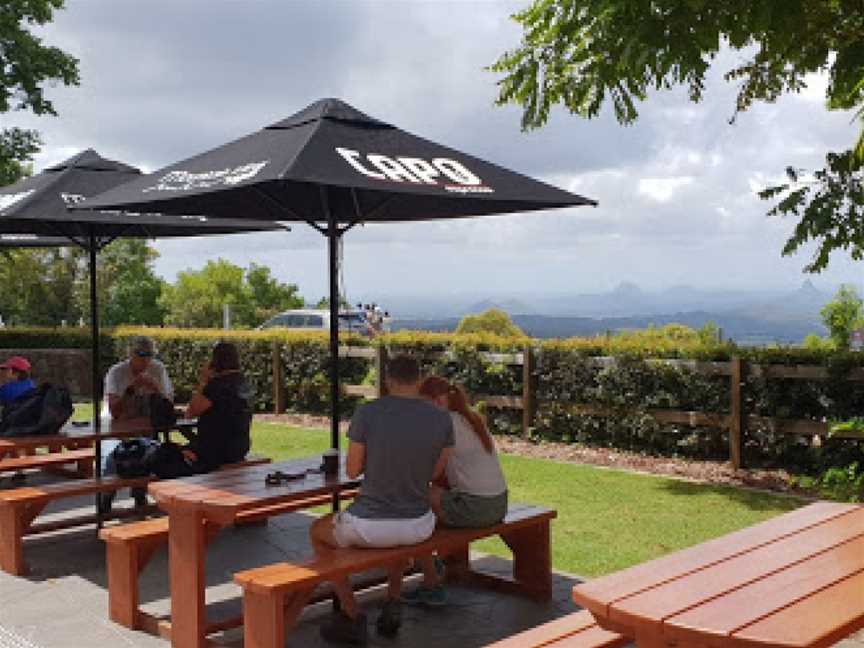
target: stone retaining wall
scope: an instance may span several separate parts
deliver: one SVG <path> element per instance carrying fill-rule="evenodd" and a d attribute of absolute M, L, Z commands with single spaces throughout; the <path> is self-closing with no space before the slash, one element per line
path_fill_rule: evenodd
<path fill-rule="evenodd" d="M 65 386 L 74 398 L 91 398 L 91 351 L 87 349 L 1 349 L 0 354 L 0 361 L 14 355 L 23 356 L 29 360 L 32 366 L 32 377 L 36 383 L 49 382 Z"/>

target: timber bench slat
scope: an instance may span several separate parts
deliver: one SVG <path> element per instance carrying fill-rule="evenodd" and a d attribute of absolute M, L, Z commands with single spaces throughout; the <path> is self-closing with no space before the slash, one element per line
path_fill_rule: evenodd
<path fill-rule="evenodd" d="M 68 523 L 58 522 L 41 529 L 32 523 L 49 503 L 56 500 L 115 491 L 124 488 L 143 487 L 153 481 L 158 481 L 156 477 L 150 476 L 132 478 L 111 477 L 80 479 L 37 486 L 28 486 L 7 490 L 0 490 L 0 569 L 14 575 L 22 575 L 26 573 L 26 566 L 23 556 L 23 536 L 43 530 L 53 530 L 70 527 L 92 522 L 92 517 L 70 519 Z M 245 461 L 223 466 L 218 470 L 228 472 L 232 469 L 268 463 L 270 459 L 257 455 L 250 455 Z"/>
<path fill-rule="evenodd" d="M 558 514 L 553 510 L 525 505 L 512 505 L 502 524 L 478 529 L 439 528 L 424 542 L 414 545 L 382 549 L 339 548 L 324 556 L 311 558 L 297 564 L 284 562 L 236 573 L 234 580 L 244 589 L 244 647 L 249 648 L 281 648 L 284 644 L 286 633 L 293 625 L 318 584 L 372 569 L 387 566 L 405 559 L 426 556 L 436 552 L 446 559 L 448 579 L 470 582 L 529 596 L 534 599 L 547 600 L 551 597 L 551 559 L 549 539 L 549 523 Z M 471 571 L 468 548 L 472 541 L 498 534 L 513 551 L 513 580 Z"/>
<path fill-rule="evenodd" d="M 91 447 L 73 450 L 27 455 L 0 459 L 0 473 L 61 465 L 69 463 L 80 463 L 94 460 L 94 451 Z"/>
<path fill-rule="evenodd" d="M 139 609 L 140 592 L 138 578 L 157 547 L 167 543 L 169 535 L 169 517 L 162 517 L 119 525 L 101 530 L 99 536 L 106 544 L 109 598 L 109 615 L 111 620 L 132 629 L 142 628 L 143 614 Z M 240 525 L 254 522 L 278 515 L 328 504 L 332 501 L 331 495 L 325 494 L 245 511 L 240 514 L 235 524 Z M 340 492 L 342 499 L 349 499 L 355 496 L 359 489 L 351 489 Z"/>
<path fill-rule="evenodd" d="M 556 516 L 556 511 L 518 504 L 511 507 L 504 521 L 492 527 L 470 529 L 438 528 L 428 540 L 416 545 L 382 549 L 341 549 L 319 560 L 314 558 L 301 564 L 279 563 L 235 573 L 235 581 L 247 590 L 263 592 L 283 592 L 308 583 L 314 584 L 327 579 L 370 569 L 395 562 L 402 557 L 414 557 L 439 551 L 443 553 L 466 545 L 472 541 L 493 535 L 532 527 L 542 520 L 548 521 Z"/>
<path fill-rule="evenodd" d="M 626 645 L 630 640 L 618 634 L 600 628 L 589 611 L 582 610 L 508 637 L 487 646 L 487 648 L 620 648 Z"/>

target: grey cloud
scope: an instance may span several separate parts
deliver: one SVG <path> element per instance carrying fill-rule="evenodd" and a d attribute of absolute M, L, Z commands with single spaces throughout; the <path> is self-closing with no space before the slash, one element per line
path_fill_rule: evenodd
<path fill-rule="evenodd" d="M 223 143 L 266 125 L 322 96 L 340 96 L 367 112 L 414 133 L 600 200 L 600 208 L 414 225 L 370 226 L 350 231 L 345 242 L 346 281 L 356 289 L 386 291 L 441 290 L 448 285 L 558 290 L 611 285 L 625 279 L 660 286 L 683 282 L 709 285 L 796 282 L 807 255 L 782 260 L 778 254 L 792 223 L 764 217 L 769 205 L 755 198 L 752 182 L 778 177 L 787 164 L 804 167 L 820 165 L 825 149 L 846 147 L 856 133 L 848 115 L 827 113 L 818 98 L 790 97 L 739 116 L 734 126 L 728 125 L 737 89 L 720 78 L 738 54 L 724 51 L 710 76 L 704 102 L 694 106 L 681 90 L 654 93 L 642 107 L 637 125 L 620 127 L 608 110 L 591 122 L 556 109 L 546 129 L 521 134 L 517 107 L 494 108 L 497 77 L 483 68 L 520 41 L 519 28 L 507 17 L 526 2 L 377 2 L 157 0 L 146 3 L 72 0 L 45 31 L 46 38 L 81 57 L 82 87 L 52 90 L 61 119 L 36 119 L 19 113 L 3 117 L 16 124 L 41 128 L 47 143 L 42 165 L 88 145 L 109 156 L 153 169 Z M 288 235 L 267 234 L 159 243 L 159 271 L 168 277 L 220 255 L 244 266 L 253 261 L 271 265 L 281 278 L 299 283 L 305 295 L 323 294 L 326 283 L 324 242 L 318 233 L 300 224 Z M 672 182 L 684 177 L 665 202 L 639 191 L 640 181 Z M 839 254 L 830 276 L 854 277 L 858 271 Z"/>

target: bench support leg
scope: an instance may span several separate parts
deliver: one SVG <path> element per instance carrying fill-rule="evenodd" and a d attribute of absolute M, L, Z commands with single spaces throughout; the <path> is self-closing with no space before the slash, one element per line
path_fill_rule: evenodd
<path fill-rule="evenodd" d="M 550 600 L 552 592 L 550 538 L 550 530 L 549 521 L 547 520 L 541 524 L 501 534 L 502 540 L 506 543 L 513 553 L 513 579 L 522 586 L 527 594 L 538 600 Z"/>
<path fill-rule="evenodd" d="M 119 542 L 108 542 L 107 547 L 107 572 L 109 596 L 109 615 L 111 620 L 130 629 L 137 629 L 140 625 L 138 621 L 138 611 L 140 598 L 139 577 L 141 572 L 150 560 L 158 545 L 138 546 L 133 543 Z"/>
<path fill-rule="evenodd" d="M 293 627 L 304 608 L 313 589 L 308 588 L 293 592 L 285 593 L 271 592 L 258 593 L 248 589 L 244 594 L 244 648 L 280 648 L 284 646 L 287 631 Z"/>
<path fill-rule="evenodd" d="M 29 528 L 33 520 L 44 508 L 47 502 L 22 506 L 5 503 L 0 503 L 0 569 L 12 575 L 21 576 L 26 575 L 27 569 L 23 556 L 23 537 Z"/>

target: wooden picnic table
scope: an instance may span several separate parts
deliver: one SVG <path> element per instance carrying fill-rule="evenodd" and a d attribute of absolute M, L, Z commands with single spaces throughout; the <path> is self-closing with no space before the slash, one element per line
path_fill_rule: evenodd
<path fill-rule="evenodd" d="M 90 421 L 83 425 L 71 422 L 64 425 L 58 434 L 52 435 L 9 437 L 0 438 L 0 459 L 7 455 L 16 456 L 32 454 L 39 448 L 53 449 L 86 447 L 101 439 L 124 439 L 170 432 L 174 429 L 178 429 L 182 432 L 195 427 L 197 419 L 181 419 L 172 428 L 154 429 L 148 418 L 141 417 L 132 419 L 103 421 L 98 435 Z"/>
<path fill-rule="evenodd" d="M 637 648 L 766 648 L 770 647 L 826 648 L 864 627 L 864 506 L 819 502 L 705 543 L 578 585 L 573 590 L 573 601 L 591 611 L 600 626 L 635 640 Z"/>
<path fill-rule="evenodd" d="M 223 471 L 174 480 L 153 482 L 148 487 L 149 493 L 169 516 L 169 549 L 171 604 L 171 622 L 161 626 L 159 632 L 170 635 L 172 645 L 176 648 L 197 648 L 208 645 L 206 635 L 223 628 L 222 623 L 207 623 L 205 605 L 205 560 L 207 543 L 219 529 L 234 523 L 248 510 L 281 512 L 279 506 L 321 495 L 332 494 L 358 486 L 361 480 L 347 478 L 342 460 L 340 474 L 329 476 L 317 472 L 305 473 L 319 468 L 321 455 L 314 457 Z M 306 473 L 305 477 L 273 486 L 265 484 L 265 476 L 276 471 L 291 474 Z"/>

